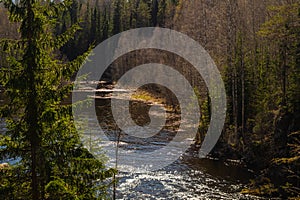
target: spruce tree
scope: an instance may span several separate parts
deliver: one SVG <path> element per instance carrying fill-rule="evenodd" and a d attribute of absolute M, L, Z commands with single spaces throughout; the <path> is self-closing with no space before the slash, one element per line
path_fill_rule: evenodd
<path fill-rule="evenodd" d="M 6 134 L 0 136 L 0 159 L 15 158 L 18 162 L 0 171 L 0 199 L 98 199 L 105 193 L 105 185 L 102 180 L 113 175 L 114 170 L 107 170 L 102 162 L 96 159 L 81 145 L 79 135 L 74 126 L 70 105 L 63 105 L 62 101 L 70 94 L 72 87 L 70 79 L 79 68 L 90 52 L 87 52 L 68 63 L 57 60 L 57 51 L 71 39 L 79 28 L 78 24 L 74 24 L 64 33 L 56 37 L 52 32 L 58 23 L 57 19 L 60 13 L 69 8 L 70 2 L 66 1 L 55 3 L 53 1 L 23 0 L 16 4 L 11 0 L 3 0 L 4 6 L 8 9 L 11 21 L 20 23 L 20 40 L 14 40 L 2 39 L 0 44 L 1 50 L 6 52 L 9 65 L 0 72 L 0 83 L 5 89 L 5 95 L 9 102 L 0 109 L 0 118 L 5 118 L 7 126 Z"/>
<path fill-rule="evenodd" d="M 121 1 L 119 0 L 115 0 L 113 4 L 114 8 L 112 22 L 113 23 L 112 26 L 112 34 L 114 35 L 120 33 L 122 29 L 121 24 Z"/>

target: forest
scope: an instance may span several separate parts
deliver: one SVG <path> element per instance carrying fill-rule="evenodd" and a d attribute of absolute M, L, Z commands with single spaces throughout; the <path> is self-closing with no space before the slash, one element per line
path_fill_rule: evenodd
<path fill-rule="evenodd" d="M 200 44 L 210 55 L 221 73 L 225 86 L 227 98 L 227 109 L 226 118 L 221 137 L 209 156 L 223 162 L 230 160 L 238 161 L 238 165 L 251 171 L 252 176 L 237 193 L 253 197 L 291 199 L 300 199 L 300 20 L 300 0 L 188 0 L 68 0 L 64 1 L 18 0 L 0 0 L 0 122 L 6 126 L 0 128 L 0 199 L 115 199 L 118 182 L 115 177 L 118 173 L 117 169 L 105 167 L 105 160 L 96 159 L 82 144 L 73 122 L 71 105 L 63 103 L 69 96 L 72 91 L 72 82 L 78 70 L 94 47 L 112 36 L 127 30 L 144 27 L 159 27 L 171 29 L 185 34 Z M 183 74 L 197 92 L 202 113 L 197 134 L 194 139 L 193 147 L 197 149 L 204 139 L 209 125 L 211 115 L 209 94 L 201 76 L 194 73 L 190 63 L 171 53 L 152 50 L 131 52 L 124 58 L 117 59 L 106 73 L 106 79 L 113 83 L 132 67 L 153 61 L 167 64 Z M 178 103 L 167 88 L 149 86 L 140 95 L 150 99 L 160 98 L 164 104 L 175 107 Z"/>

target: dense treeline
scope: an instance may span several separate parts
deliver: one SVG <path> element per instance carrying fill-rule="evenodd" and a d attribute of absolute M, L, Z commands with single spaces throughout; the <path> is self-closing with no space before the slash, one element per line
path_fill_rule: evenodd
<path fill-rule="evenodd" d="M 177 0 L 165 0 L 161 1 L 143 0 L 134 0 L 124 1 L 118 0 L 112 1 L 97 0 L 93 1 L 73 1 L 70 9 L 64 12 L 61 17 L 61 23 L 57 26 L 56 31 L 57 34 L 65 31 L 67 27 L 77 23 L 80 23 L 82 30 L 77 34 L 75 39 L 71 41 L 62 48 L 63 55 L 67 55 L 67 59 L 71 60 L 78 55 L 86 50 L 91 44 L 95 45 L 98 44 L 109 37 L 120 32 L 134 28 L 153 26 L 169 26 L 174 15 L 177 3 Z"/>
<path fill-rule="evenodd" d="M 175 29 L 185 33 L 197 40 L 208 50 L 222 72 L 226 86 L 228 101 L 227 121 L 218 147 L 215 152 L 217 156 L 241 158 L 260 175 L 253 183 L 250 192 L 257 194 L 274 195 L 279 194 L 289 196 L 297 196 L 299 192 L 299 148 L 300 94 L 300 65 L 299 61 L 300 23 L 300 12 L 299 1 L 283 1 L 279 0 L 261 1 L 252 0 L 248 1 L 204 1 L 180 1 L 175 18 L 174 25 Z"/>
<path fill-rule="evenodd" d="M 115 34 L 134 28 L 152 26 L 167 27 L 184 33 L 196 40 L 210 53 L 220 70 L 226 85 L 228 104 L 228 109 L 225 127 L 221 138 L 213 154 L 221 158 L 228 158 L 241 159 L 256 172 L 257 178 L 251 182 L 250 189 L 245 192 L 261 195 L 289 197 L 297 196 L 300 192 L 299 184 L 300 120 L 300 4 L 298 0 L 237 0 L 219 1 L 193 0 L 189 1 L 179 0 L 111 0 L 79 1 L 73 0 L 69 8 L 60 13 L 59 20 L 55 27 L 54 34 L 59 35 L 74 25 L 79 24 L 81 28 L 74 38 L 61 47 L 58 53 L 61 59 L 71 61 L 86 51 L 91 45 L 95 45 Z M 209 121 L 209 98 L 201 77 L 194 74 L 190 66 L 182 59 L 164 52 L 148 51 L 147 56 L 139 57 L 146 52 L 133 52 L 125 58 L 116 63 L 109 74 L 111 78 L 116 79 L 126 71 L 128 66 L 135 66 L 146 62 L 151 58 L 160 63 L 166 63 L 174 67 L 187 77 L 194 87 L 200 91 L 202 111 L 204 110 L 196 142 L 200 144 L 204 137 Z M 7 17 L 4 13 L 4 9 L 0 6 L 0 31 L 1 37 L 19 38 L 15 30 L 18 24 L 10 25 L 7 21 Z M 0 64 L 6 65 L 2 58 Z"/>

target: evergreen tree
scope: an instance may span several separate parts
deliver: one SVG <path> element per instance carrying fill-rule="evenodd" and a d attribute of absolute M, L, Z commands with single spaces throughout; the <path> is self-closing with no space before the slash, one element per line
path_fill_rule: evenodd
<path fill-rule="evenodd" d="M 1 108 L 0 117 L 6 119 L 8 132 L 0 136 L 0 159 L 15 158 L 19 161 L 7 169 L 1 171 L 0 199 L 98 199 L 105 193 L 105 185 L 102 180 L 113 175 L 114 170 L 106 170 L 102 162 L 96 159 L 81 145 L 79 135 L 74 126 L 70 105 L 63 105 L 62 102 L 70 93 L 72 86 L 70 79 L 86 58 L 89 52 L 87 52 L 67 64 L 56 59 L 56 51 L 71 39 L 79 28 L 78 24 L 74 24 L 64 33 L 56 37 L 51 32 L 55 27 L 59 13 L 67 9 L 71 2 L 65 1 L 58 3 L 33 0 L 24 0 L 17 4 L 10 0 L 2 1 L 9 12 L 11 21 L 20 23 L 20 29 L 21 39 L 16 41 L 3 39 L 0 44 L 3 51 L 7 51 L 9 67 L 0 72 L 0 83 L 5 89 L 5 93 L 9 102 Z M 13 50 L 18 50 L 18 56 L 14 54 Z"/>
<path fill-rule="evenodd" d="M 78 2 L 77 0 L 73 0 L 70 7 L 69 6 L 69 11 L 71 20 L 71 24 L 74 24 L 78 22 L 78 11 L 79 7 L 78 6 Z"/>
<path fill-rule="evenodd" d="M 159 26 L 164 27 L 165 23 L 166 13 L 166 9 L 167 5 L 166 0 L 162 0 L 160 1 L 159 1 L 158 5 L 157 20 L 159 22 L 157 22 Z"/>
<path fill-rule="evenodd" d="M 97 41 L 97 37 L 98 33 L 97 32 L 98 16 L 98 11 L 96 7 L 92 8 L 94 9 L 90 9 L 92 10 L 91 19 L 90 35 L 89 39 L 90 43 L 95 43 Z"/>
<path fill-rule="evenodd" d="M 121 0 L 115 0 L 113 5 L 114 7 L 112 23 L 112 34 L 114 35 L 120 33 L 122 29 L 121 24 Z"/>
<path fill-rule="evenodd" d="M 102 24 L 101 28 L 102 36 L 101 40 L 104 40 L 108 38 L 109 34 L 109 17 L 106 6 L 105 5 L 104 10 L 102 14 Z"/>
<path fill-rule="evenodd" d="M 153 0 L 152 5 L 152 9 L 151 16 L 152 26 L 157 26 L 158 22 L 158 18 L 159 6 L 158 0 Z"/>
<path fill-rule="evenodd" d="M 137 15 L 136 17 L 137 27 L 147 27 L 151 25 L 151 3 L 149 6 L 149 2 L 145 0 L 140 0 L 138 4 L 137 11 L 136 9 Z"/>

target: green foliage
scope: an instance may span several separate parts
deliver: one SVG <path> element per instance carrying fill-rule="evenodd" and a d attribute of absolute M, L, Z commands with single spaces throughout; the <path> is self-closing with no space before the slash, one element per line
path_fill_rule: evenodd
<path fill-rule="evenodd" d="M 262 146 L 262 143 L 268 144 L 271 148 L 263 150 L 259 150 L 255 153 L 255 146 L 248 149 L 253 152 L 253 157 L 257 161 L 261 158 L 267 158 L 259 163 L 264 163 L 265 167 L 269 166 L 268 172 L 276 171 L 276 177 L 280 180 L 269 189 L 270 183 L 256 183 L 258 190 L 258 194 L 268 194 L 275 189 L 285 198 L 296 197 L 299 192 L 299 175 L 299 142 L 297 136 L 300 127 L 294 123 L 299 119 L 299 80 L 300 76 L 299 71 L 299 34 L 300 28 L 299 7 L 299 3 L 287 3 L 280 6 L 272 6 L 269 8 L 270 18 L 262 25 L 258 34 L 261 38 L 263 42 L 259 52 L 257 52 L 259 57 L 258 63 L 257 90 L 254 97 L 256 97 L 255 116 L 254 115 L 255 124 L 252 130 L 254 133 L 250 140 L 255 142 L 255 138 L 262 142 L 258 146 Z M 259 152 L 266 152 L 259 156 Z"/>
<path fill-rule="evenodd" d="M 285 181 L 286 181 L 285 185 L 281 185 L 281 187 L 286 194 L 290 197 L 298 197 L 299 199 L 299 194 L 300 190 L 299 183 L 300 175 L 299 177 L 300 157 L 299 153 L 300 151 L 300 142 L 299 138 L 300 134 L 300 131 L 296 132 L 294 132 L 290 134 L 289 135 L 289 141 L 290 141 L 288 145 L 290 148 L 290 152 L 289 156 L 282 158 L 277 158 L 273 159 L 273 164 L 274 164 L 280 167 L 280 168 L 287 176 L 285 177 Z"/>
<path fill-rule="evenodd" d="M 0 117 L 5 118 L 8 129 L 4 135 L 0 137 L 0 159 L 13 158 L 20 160 L 4 173 L 1 169 L 1 191 L 5 192 L 3 199 L 95 199 L 104 194 L 107 186 L 102 181 L 116 172 L 112 169 L 107 170 L 103 164 L 86 151 L 80 143 L 79 135 L 75 129 L 70 105 L 63 105 L 62 101 L 70 94 L 72 87 L 70 80 L 89 54 L 90 50 L 79 56 L 70 62 L 64 62 L 57 59 L 57 51 L 74 37 L 75 32 L 79 30 L 79 24 L 75 23 L 58 37 L 53 34 L 60 15 L 69 8 L 72 2 L 64 1 L 59 3 L 39 1 L 21 1 L 18 5 L 9 0 L 4 0 L 4 5 L 9 11 L 11 20 L 21 24 L 20 29 L 21 38 L 17 41 L 9 40 L 2 40 L 0 46 L 7 54 L 8 65 L 0 73 L 0 83 L 5 89 L 5 94 L 9 102 L 0 109 Z M 73 23 L 77 18 L 73 17 Z"/>
<path fill-rule="evenodd" d="M 226 122 L 225 143 L 229 146 L 237 147 L 242 143 L 239 153 L 249 165 L 256 169 L 262 170 L 262 176 L 269 177 L 268 181 L 262 181 L 257 178 L 248 193 L 271 196 L 276 195 L 281 195 L 286 198 L 295 196 L 296 186 L 299 182 L 299 176 L 294 176 L 299 172 L 298 167 L 299 151 L 299 145 L 292 137 L 287 136 L 293 132 L 298 132 L 299 128 L 296 121 L 299 121 L 300 92 L 299 55 L 300 17 L 299 8 L 300 6 L 298 1 L 290 1 L 275 6 L 271 6 L 261 15 L 265 16 L 261 24 L 257 24 L 259 29 L 255 31 L 255 18 L 259 16 L 248 16 L 234 15 L 231 20 L 238 21 L 228 28 L 234 29 L 227 44 L 228 51 L 226 55 L 227 59 L 224 78 L 228 101 L 228 117 Z M 246 27 L 251 28 L 246 24 L 248 19 L 253 20 L 253 36 Z M 275 1 L 270 1 L 267 5 L 275 4 Z M 294 148 L 298 149 L 296 154 Z M 290 187 L 290 191 L 286 190 Z M 240 6 L 238 2 L 236 5 Z"/>
<path fill-rule="evenodd" d="M 208 98 L 207 96 L 208 100 L 203 101 L 200 107 L 201 109 L 201 116 L 199 125 L 199 129 L 198 129 L 200 136 L 200 140 L 203 141 L 204 137 L 207 132 L 209 126 L 210 120 L 210 107 L 209 96 Z"/>
<path fill-rule="evenodd" d="M 146 0 L 141 0 L 138 5 L 137 9 L 136 10 L 137 14 L 136 19 L 137 23 L 137 27 L 147 27 L 151 25 L 151 8 Z"/>
<path fill-rule="evenodd" d="M 5 38 L 0 40 L 1 55 L 1 66 L 0 81 L 4 88 L 9 103 L 1 108 L 1 117 L 6 117 L 8 131 L 5 136 L 0 136 L 0 146 L 6 147 L 0 150 L 1 158 L 13 157 L 21 159 L 19 163 L 1 171 L 0 194 L 5 194 L 1 199 L 17 197 L 23 199 L 29 198 L 32 194 L 32 155 L 30 147 L 37 143 L 36 156 L 43 158 L 37 161 L 39 166 L 36 170 L 40 177 L 38 185 L 42 195 L 47 199 L 93 199 L 98 191 L 104 194 L 106 186 L 101 180 L 113 176 L 114 170 L 106 170 L 102 162 L 93 158 L 79 143 L 79 137 L 74 127 L 69 106 L 64 106 L 60 103 L 70 92 L 72 85 L 62 83 L 69 83 L 71 77 L 88 55 L 87 51 L 91 44 L 96 45 L 110 36 L 132 28 L 151 26 L 174 27 L 201 41 L 207 42 L 206 47 L 214 57 L 220 58 L 225 73 L 223 75 L 226 87 L 228 102 L 227 119 L 222 140 L 244 158 L 247 163 L 259 169 L 265 168 L 263 176 L 254 181 L 247 193 L 271 196 L 282 192 L 286 198 L 297 196 L 299 175 L 299 127 L 298 123 L 300 108 L 300 22 L 299 1 L 289 1 L 266 9 L 264 4 L 254 1 L 243 1 L 244 9 L 240 1 L 212 2 L 201 1 L 204 7 L 198 8 L 199 4 L 181 0 L 117 0 L 109 1 L 101 0 L 84 2 L 75 0 L 64 1 L 60 3 L 32 1 L 23 1 L 17 6 L 12 1 L 5 0 L 4 4 L 10 12 L 10 19 L 20 26 L 21 39 L 15 40 Z M 196 140 L 199 144 L 206 132 L 210 117 L 209 98 L 203 97 L 201 101 L 201 119 Z M 265 172 L 274 170 L 282 181 L 280 186 L 273 184 L 273 180 L 265 177 L 274 176 Z M 205 12 L 205 18 L 201 19 L 191 13 L 192 19 L 185 18 L 188 13 Z M 139 94 L 135 98 L 150 99 L 151 95 Z M 195 19 L 205 26 L 205 30 L 195 26 Z M 215 26 L 219 31 L 206 33 L 206 29 Z M 253 3 L 253 13 L 246 7 Z M 192 30 L 186 30 L 188 23 L 192 23 Z M 266 5 L 278 3 L 277 1 L 267 1 Z M 212 42 L 217 38 L 221 43 L 216 45 Z M 185 23 L 176 25 L 180 20 Z M 32 5 L 32 10 L 28 9 L 28 5 Z M 222 55 L 213 55 L 220 51 Z M 278 141 L 283 143 L 279 148 Z M 214 7 L 219 11 L 214 13 Z M 239 9 L 246 11 L 240 13 Z M 256 5 L 259 9 L 255 10 Z"/>
<path fill-rule="evenodd" d="M 285 106 L 286 111 L 295 112 L 299 111 L 299 90 L 300 92 L 299 79 L 300 75 L 299 70 L 299 40 L 300 30 L 299 3 L 290 3 L 280 6 L 272 6 L 268 9 L 271 13 L 271 18 L 263 24 L 258 34 L 262 37 L 268 40 L 268 44 L 270 44 L 273 49 L 268 49 L 270 55 L 272 55 L 271 59 L 274 60 L 272 67 L 275 74 L 274 83 L 277 83 L 279 87 L 277 88 L 272 88 L 275 90 L 280 90 L 280 102 L 281 106 Z M 270 91 L 273 93 L 275 91 Z"/>
<path fill-rule="evenodd" d="M 46 186 L 45 188 L 46 194 L 46 198 L 50 200 L 51 199 L 56 200 L 61 199 L 61 200 L 65 199 L 69 200 L 74 199 L 79 199 L 77 198 L 76 198 L 76 194 L 62 179 L 58 178 L 54 180 L 49 182 Z"/>

